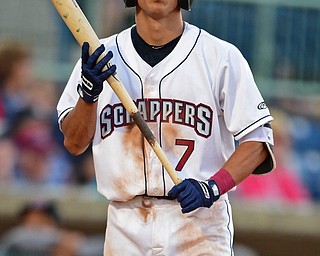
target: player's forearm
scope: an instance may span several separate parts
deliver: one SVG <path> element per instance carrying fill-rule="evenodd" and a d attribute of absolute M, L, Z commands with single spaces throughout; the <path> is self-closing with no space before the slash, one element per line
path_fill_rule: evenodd
<path fill-rule="evenodd" d="M 227 170 L 231 175 L 236 185 L 238 184 L 250 175 L 254 170 L 257 167 L 267 158 L 268 152 L 265 148 L 262 142 L 249 141 L 243 143 L 238 146 L 236 150 L 231 156 L 228 161 L 224 164 L 223 168 Z"/>
<path fill-rule="evenodd" d="M 92 103 L 92 104 L 84 102 L 82 99 L 79 99 L 74 109 L 67 115 L 62 124 L 62 129 L 64 136 L 64 144 L 68 151 L 74 155 L 78 155 L 84 152 L 91 142 L 95 132 L 96 117 L 96 113 L 97 103 Z"/>

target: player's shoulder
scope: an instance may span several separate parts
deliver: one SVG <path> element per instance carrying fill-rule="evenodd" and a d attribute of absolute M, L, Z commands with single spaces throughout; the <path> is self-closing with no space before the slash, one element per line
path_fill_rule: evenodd
<path fill-rule="evenodd" d="M 131 41 L 131 31 L 133 26 L 135 26 L 136 25 L 132 25 L 132 26 L 125 29 L 116 34 L 113 35 L 106 38 L 100 39 L 101 42 L 105 44 L 105 46 L 112 47 L 112 46 L 117 47 L 117 45 L 126 44 Z"/>
<path fill-rule="evenodd" d="M 117 38 L 122 37 L 130 37 L 131 31 L 131 30 L 134 25 L 131 25 L 133 26 L 127 28 L 123 30 L 118 33 L 116 33 L 107 37 L 101 38 L 100 41 L 105 44 L 107 45 L 110 44 L 115 44 L 117 40 Z"/>
<path fill-rule="evenodd" d="M 190 32 L 195 33 L 198 31 L 199 37 L 198 42 L 198 46 L 202 48 L 206 51 L 207 54 L 211 53 L 210 52 L 223 58 L 242 57 L 242 54 L 238 48 L 233 44 L 229 42 L 211 34 L 207 31 L 194 25 L 190 24 L 187 23 L 187 28 Z"/>
<path fill-rule="evenodd" d="M 110 46 L 116 43 L 115 42 L 115 41 L 117 34 L 115 34 L 113 35 L 108 37 L 102 38 L 101 37 L 100 42 L 106 46 Z"/>
<path fill-rule="evenodd" d="M 203 29 L 201 29 L 203 40 L 208 42 L 211 46 L 215 47 L 221 51 L 221 52 L 228 53 L 240 53 L 240 50 L 233 44 L 229 42 L 211 34 L 205 30 Z"/>

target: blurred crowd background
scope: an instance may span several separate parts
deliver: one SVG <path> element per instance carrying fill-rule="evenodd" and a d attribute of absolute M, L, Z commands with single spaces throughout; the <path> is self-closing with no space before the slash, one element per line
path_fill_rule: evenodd
<path fill-rule="evenodd" d="M 35 0 L 1 0 L 0 19 L 0 188 L 1 200 L 0 219 L 7 214 L 14 219 L 6 225 L 1 222 L 0 249 L 12 246 L 13 255 L 41 255 L 39 254 L 18 254 L 20 249 L 13 246 L 19 244 L 24 248 L 33 243 L 50 244 L 50 254 L 46 251 L 44 255 L 100 255 L 103 244 L 103 236 L 88 236 L 81 231 L 61 229 L 54 202 L 60 200 L 76 189 L 75 200 L 106 203 L 96 192 L 94 172 L 90 148 L 82 156 L 72 156 L 63 148 L 63 139 L 57 124 L 56 104 L 75 63 L 80 55 L 80 48 L 56 12 L 51 1 Z M 320 200 L 320 2 L 309 0 L 304 1 L 212 0 L 195 0 L 191 12 L 184 12 L 185 20 L 198 26 L 219 37 L 236 45 L 242 52 L 251 67 L 258 85 L 275 119 L 272 125 L 274 130 L 277 167 L 271 174 L 261 177 L 251 177 L 242 184 L 232 193 L 231 200 L 244 200 L 250 202 L 258 202 L 280 208 L 284 205 L 293 205 L 298 208 L 319 204 Z M 134 24 L 134 9 L 125 9 L 123 0 L 77 0 L 100 38 L 106 37 Z M 35 232 L 29 227 L 43 227 L 43 233 Z M 243 255 L 249 256 L 260 254 L 246 250 Z M 32 236 L 32 240 L 23 240 Z M 70 241 L 66 244 L 61 242 Z"/>

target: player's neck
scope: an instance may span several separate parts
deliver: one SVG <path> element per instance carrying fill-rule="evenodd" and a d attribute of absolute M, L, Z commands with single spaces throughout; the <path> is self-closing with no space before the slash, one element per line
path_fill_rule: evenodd
<path fill-rule="evenodd" d="M 171 41 L 176 38 L 182 34 L 184 25 L 180 12 L 169 16 L 162 19 L 154 19 L 150 17 L 142 15 L 137 15 L 136 17 L 137 31 L 143 40 L 150 45 L 158 46 L 163 45 Z"/>

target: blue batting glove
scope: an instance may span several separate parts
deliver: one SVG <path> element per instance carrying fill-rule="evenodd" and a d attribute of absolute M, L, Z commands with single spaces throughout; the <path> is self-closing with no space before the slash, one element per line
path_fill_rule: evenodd
<path fill-rule="evenodd" d="M 103 71 L 102 70 L 107 64 L 113 56 L 113 54 L 110 50 L 97 64 L 97 62 L 100 56 L 104 53 L 105 49 L 104 45 L 102 45 L 95 50 L 90 56 L 89 53 L 89 47 L 90 47 L 88 42 L 84 42 L 82 49 L 82 83 L 78 85 L 77 89 L 78 93 L 82 99 L 88 103 L 93 103 L 97 101 L 101 92 L 103 88 L 103 82 L 107 79 L 113 74 L 115 73 L 116 69 L 115 65 L 108 67 L 107 70 Z"/>
<path fill-rule="evenodd" d="M 199 181 L 191 178 L 183 180 L 180 184 L 176 185 L 168 192 L 168 196 L 172 197 L 172 198 L 177 200 L 180 204 L 182 209 L 182 213 L 187 213 L 192 211 L 200 207 L 206 207 L 208 208 L 212 206 L 213 202 L 217 201 L 220 197 L 220 193 L 217 185 L 214 180 L 204 181 Z"/>

